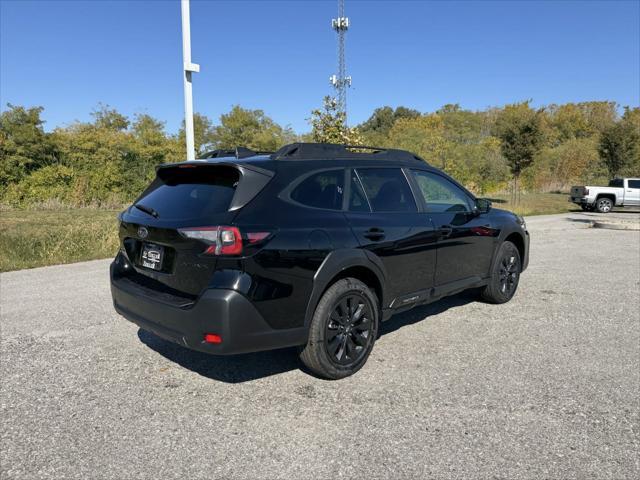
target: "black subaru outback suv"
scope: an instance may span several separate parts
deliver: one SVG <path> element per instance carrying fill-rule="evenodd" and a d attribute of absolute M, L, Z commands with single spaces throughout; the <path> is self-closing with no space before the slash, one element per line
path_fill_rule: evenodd
<path fill-rule="evenodd" d="M 380 323 L 398 312 L 471 288 L 481 287 L 484 300 L 496 303 L 508 302 L 515 293 L 520 275 L 528 264 L 529 236 L 523 219 L 509 212 L 492 208 L 489 201 L 476 198 L 454 180 L 411 153 L 398 150 L 301 143 L 289 145 L 272 154 L 260 154 L 244 149 L 212 152 L 206 159 L 158 166 L 156 179 L 120 217 L 121 248 L 111 266 L 111 288 L 116 311 L 142 328 L 188 348 L 215 354 L 232 354 L 299 345 L 301 361 L 316 374 L 333 380 L 353 374 L 365 364 L 378 334 Z"/>

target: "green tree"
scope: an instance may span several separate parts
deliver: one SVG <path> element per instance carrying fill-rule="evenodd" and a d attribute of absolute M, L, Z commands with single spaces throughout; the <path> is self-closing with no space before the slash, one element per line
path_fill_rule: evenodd
<path fill-rule="evenodd" d="M 394 109 L 388 106 L 384 106 L 374 110 L 373 114 L 364 122 L 357 127 L 360 132 L 370 143 L 382 145 L 389 132 L 397 120 L 404 118 L 416 118 L 420 116 L 420 112 L 416 110 L 401 106 Z"/>
<path fill-rule="evenodd" d="M 345 114 L 338 110 L 337 100 L 328 96 L 324 98 L 322 109 L 312 110 L 309 122 L 313 128 L 311 134 L 314 142 L 354 145 L 362 145 L 362 139 L 358 129 L 347 127 Z"/>
<path fill-rule="evenodd" d="M 205 153 L 215 148 L 216 137 L 215 128 L 211 120 L 206 115 L 195 112 L 193 117 L 194 123 L 194 145 L 196 152 L 196 157 L 200 157 Z M 178 135 L 178 139 L 183 147 L 183 151 L 186 152 L 186 139 L 184 121 L 183 119 Z M 186 153 L 184 153 L 182 157 L 186 158 Z"/>
<path fill-rule="evenodd" d="M 44 122 L 40 117 L 43 107 L 26 108 L 7 104 L 8 109 L 0 114 L 0 186 L 5 186 L 18 181 L 33 171 L 44 166 L 49 165 L 56 161 L 56 151 L 49 134 L 45 133 L 43 127 Z"/>
<path fill-rule="evenodd" d="M 109 107 L 109 105 L 99 104 L 98 105 L 91 114 L 94 119 L 94 125 L 98 128 L 116 131 L 125 131 L 129 126 L 129 121 L 127 117 L 121 114 L 114 109 Z"/>
<path fill-rule="evenodd" d="M 443 121 L 447 140 L 461 144 L 477 144 L 490 135 L 485 126 L 487 119 L 483 113 L 463 109 L 457 104 L 447 104 L 436 112 Z"/>
<path fill-rule="evenodd" d="M 275 151 L 284 144 L 289 143 L 295 136 L 290 128 L 283 128 L 266 115 L 262 110 L 249 110 L 236 105 L 229 113 L 221 115 L 219 126 L 215 127 L 213 138 L 217 148 L 229 149 L 242 146 L 256 150 L 269 151 Z"/>
<path fill-rule="evenodd" d="M 631 109 L 627 107 L 621 120 L 608 128 L 602 133 L 598 150 L 601 158 L 606 166 L 611 178 L 623 173 L 628 169 L 632 169 L 640 167 L 640 108 Z"/>
<path fill-rule="evenodd" d="M 581 138 L 587 138 L 601 133 L 615 124 L 617 117 L 617 106 L 615 102 L 582 102 L 580 103 L 569 103 L 561 105 L 551 105 L 545 109 L 548 125 L 547 138 L 549 146 L 557 146 L 566 141 Z"/>
<path fill-rule="evenodd" d="M 495 129 L 495 134 L 501 141 L 501 150 L 508 163 L 514 179 L 514 194 L 518 190 L 518 179 L 523 171 L 532 165 L 544 142 L 543 117 L 543 111 L 531 109 L 528 101 L 520 103 L 508 105 L 501 111 L 496 120 Z"/>
<path fill-rule="evenodd" d="M 402 118 L 396 121 L 389 133 L 389 143 L 394 147 L 409 150 L 423 157 L 426 161 L 444 169 L 448 168 L 445 155 L 447 144 L 444 134 L 444 124 L 440 116 L 436 114 L 424 116 L 413 118 Z"/>
<path fill-rule="evenodd" d="M 134 117 L 134 121 L 132 124 L 132 130 L 136 138 L 147 144 L 154 144 L 161 143 L 166 139 L 165 128 L 165 122 L 158 120 L 147 114 L 136 114 Z"/>

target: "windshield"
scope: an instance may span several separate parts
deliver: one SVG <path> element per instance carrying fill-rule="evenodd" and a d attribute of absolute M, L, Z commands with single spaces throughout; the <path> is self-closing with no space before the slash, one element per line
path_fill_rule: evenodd
<path fill-rule="evenodd" d="M 615 187 L 622 188 L 623 186 L 623 179 L 614 179 L 610 181 L 608 186 L 611 187 Z"/>

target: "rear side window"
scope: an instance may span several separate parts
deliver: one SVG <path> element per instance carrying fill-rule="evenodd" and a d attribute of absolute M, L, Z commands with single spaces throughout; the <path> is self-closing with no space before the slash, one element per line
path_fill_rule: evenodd
<path fill-rule="evenodd" d="M 370 208 L 363 189 L 359 180 L 354 170 L 351 173 L 351 178 L 349 206 L 349 211 L 360 212 L 371 212 Z"/>
<path fill-rule="evenodd" d="M 402 171 L 398 168 L 364 168 L 356 170 L 360 179 L 372 209 L 375 212 L 416 212 L 417 208 L 409 185 Z"/>
<path fill-rule="evenodd" d="M 145 192 L 134 202 L 157 211 L 159 219 L 201 219 L 205 221 L 213 214 L 225 212 L 228 210 L 238 184 L 240 175 L 237 169 L 232 167 L 212 166 L 200 166 L 196 167 L 176 167 L 160 169 L 155 180 Z"/>
<path fill-rule="evenodd" d="M 304 205 L 316 208 L 335 210 L 342 210 L 342 206 L 344 189 L 344 170 L 338 170 L 324 171 L 312 175 L 301 182 L 292 192 L 290 196 L 292 200 Z"/>
<path fill-rule="evenodd" d="M 608 186 L 610 187 L 623 188 L 623 179 L 614 179 L 610 181 Z"/>
<path fill-rule="evenodd" d="M 640 180 L 628 180 L 628 184 L 629 188 L 631 188 L 640 189 Z"/>
<path fill-rule="evenodd" d="M 463 190 L 445 178 L 433 173 L 422 171 L 412 171 L 426 204 L 426 211 L 431 212 L 462 212 L 470 210 L 470 198 Z"/>

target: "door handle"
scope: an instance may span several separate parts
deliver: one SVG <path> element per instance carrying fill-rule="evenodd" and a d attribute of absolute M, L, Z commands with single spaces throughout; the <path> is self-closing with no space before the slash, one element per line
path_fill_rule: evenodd
<path fill-rule="evenodd" d="M 372 227 L 368 231 L 364 233 L 364 237 L 374 241 L 382 240 L 383 239 L 385 235 L 384 230 L 376 227 Z"/>
<path fill-rule="evenodd" d="M 453 231 L 453 227 L 450 225 L 444 225 L 440 227 L 439 232 L 441 236 L 445 237 L 445 238 L 450 236 L 451 235 Z"/>

